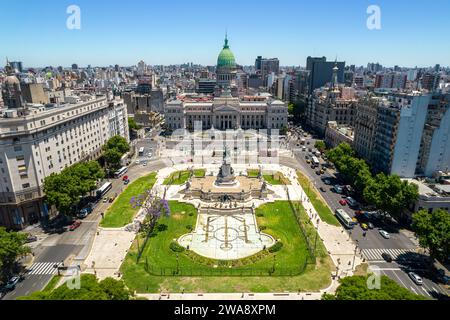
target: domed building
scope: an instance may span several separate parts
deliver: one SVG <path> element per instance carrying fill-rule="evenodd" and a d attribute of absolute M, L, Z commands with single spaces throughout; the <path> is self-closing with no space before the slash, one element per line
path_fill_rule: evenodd
<path fill-rule="evenodd" d="M 229 88 L 233 96 L 237 96 L 237 86 L 236 81 L 237 67 L 234 55 L 229 46 L 227 36 L 226 36 L 223 48 L 218 57 L 217 62 L 216 74 L 217 82 L 215 93 L 216 96 L 219 96 L 225 91 L 223 90 Z"/>

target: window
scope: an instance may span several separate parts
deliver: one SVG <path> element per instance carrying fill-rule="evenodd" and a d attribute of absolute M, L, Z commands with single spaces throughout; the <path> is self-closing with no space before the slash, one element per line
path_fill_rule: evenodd
<path fill-rule="evenodd" d="M 30 184 L 28 183 L 24 183 L 26 184 L 22 184 L 22 188 L 25 189 L 30 187 Z"/>
<path fill-rule="evenodd" d="M 24 160 L 24 155 L 20 155 L 16 157 L 16 160 L 19 161 Z"/>

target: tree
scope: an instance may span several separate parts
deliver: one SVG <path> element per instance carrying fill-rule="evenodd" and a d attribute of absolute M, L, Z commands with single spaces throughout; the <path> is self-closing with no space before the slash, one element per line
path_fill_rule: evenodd
<path fill-rule="evenodd" d="M 109 168 L 114 170 L 120 168 L 120 161 L 123 155 L 131 149 L 126 139 L 120 136 L 115 136 L 110 138 L 102 148 L 103 150 L 103 156 Z"/>
<path fill-rule="evenodd" d="M 141 129 L 141 125 L 140 127 L 136 122 L 134 118 L 130 117 L 128 119 L 128 124 L 130 132 L 132 130 L 137 130 Z"/>
<path fill-rule="evenodd" d="M 354 157 L 355 153 L 354 151 L 348 143 L 342 143 L 337 146 L 337 147 L 330 150 L 326 153 L 328 159 L 336 165 L 336 168 L 342 162 L 342 158 L 345 157 L 349 156 L 350 157 Z"/>
<path fill-rule="evenodd" d="M 374 179 L 369 182 L 363 192 L 366 201 L 375 205 L 380 209 L 388 213 L 395 218 L 401 218 L 403 211 L 408 208 L 410 204 L 417 200 L 419 195 L 417 185 L 410 183 L 406 181 L 402 181 L 398 175 L 391 175 L 387 176 L 383 173 L 376 175 Z"/>
<path fill-rule="evenodd" d="M 314 147 L 320 151 L 320 152 L 324 152 L 326 150 L 326 146 L 325 142 L 321 140 L 317 140 L 314 145 Z"/>
<path fill-rule="evenodd" d="M 108 298 L 108 300 L 129 300 L 132 294 L 126 287 L 123 281 L 119 281 L 109 277 L 101 281 L 100 282 L 99 284 L 102 290 L 107 294 Z"/>
<path fill-rule="evenodd" d="M 121 153 L 116 149 L 107 149 L 103 154 L 103 156 L 107 164 L 107 167 L 110 169 L 115 170 L 119 168 L 120 168 L 121 164 L 122 153 Z"/>
<path fill-rule="evenodd" d="M 428 248 L 432 259 L 436 258 L 440 260 L 446 260 L 450 255 L 450 215 L 446 210 L 438 209 L 430 213 L 426 210 L 421 210 L 413 215 L 412 219 L 413 219 L 412 227 L 414 231 L 419 238 L 419 242 L 422 247 Z"/>
<path fill-rule="evenodd" d="M 89 162 L 85 162 L 77 163 L 65 169 L 58 174 L 54 173 L 44 179 L 44 191 L 47 198 L 47 202 L 51 205 L 55 205 L 60 212 L 64 214 L 68 214 L 74 205 L 77 205 L 81 197 L 96 189 L 98 180 L 104 177 L 104 172 L 97 161 L 91 161 Z"/>
<path fill-rule="evenodd" d="M 379 289 L 376 288 L 370 289 L 368 285 L 368 279 L 370 275 L 365 276 L 356 276 L 346 277 L 340 280 L 340 285 L 336 290 L 335 294 L 325 294 L 322 296 L 322 300 L 423 300 L 427 298 L 414 294 L 405 288 L 397 284 L 396 282 L 385 276 L 381 276 Z"/>
<path fill-rule="evenodd" d="M 19 257 L 30 252 L 30 248 L 27 246 L 25 246 L 27 236 L 25 234 L 12 231 L 8 232 L 4 227 L 0 227 L 0 279 L 4 281 L 11 275 L 16 263 L 18 257 Z"/>
<path fill-rule="evenodd" d="M 66 285 L 62 285 L 49 292 L 39 291 L 35 292 L 31 295 L 17 298 L 20 300 L 129 300 L 132 294 L 125 286 L 122 280 L 116 280 L 112 278 L 107 278 L 99 282 L 93 274 L 83 274 L 80 278 L 80 288 L 76 289 L 70 288 Z"/>
<path fill-rule="evenodd" d="M 119 151 L 122 155 L 129 151 L 130 147 L 128 143 L 125 138 L 122 137 L 117 135 L 110 138 L 103 147 L 104 152 L 105 150 L 115 149 Z"/>

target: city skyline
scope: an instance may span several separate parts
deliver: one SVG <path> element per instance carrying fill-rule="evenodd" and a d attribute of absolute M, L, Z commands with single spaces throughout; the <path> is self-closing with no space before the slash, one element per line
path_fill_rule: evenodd
<path fill-rule="evenodd" d="M 279 8 L 267 1 L 259 2 L 258 7 L 254 1 L 242 3 L 232 2 L 224 9 L 221 3 L 207 3 L 200 1 L 190 4 L 180 1 L 170 6 L 163 3 L 147 3 L 136 0 L 126 3 L 127 10 L 118 2 L 108 2 L 109 6 L 80 0 L 75 3 L 81 10 L 81 30 L 70 30 L 66 28 L 67 7 L 74 4 L 68 1 L 50 1 L 35 3 L 6 3 L 0 15 L 0 26 L 5 31 L 3 56 L 7 56 L 11 61 L 23 61 L 25 67 L 66 66 L 76 63 L 80 66 L 134 65 L 141 59 L 150 65 L 169 65 L 190 62 L 203 65 L 215 65 L 215 58 L 211 53 L 220 50 L 227 29 L 231 48 L 236 55 L 236 62 L 241 65 L 253 65 L 257 56 L 278 57 L 282 66 L 305 66 L 306 56 L 325 56 L 330 60 L 335 57 L 350 64 L 365 65 L 369 62 L 378 62 L 384 66 L 427 67 L 436 65 L 449 66 L 450 62 L 445 53 L 450 50 L 450 45 L 439 40 L 440 35 L 450 30 L 450 23 L 445 20 L 445 8 L 450 6 L 443 1 L 436 1 L 430 4 L 380 1 L 373 3 L 381 8 L 381 30 L 369 30 L 366 25 L 369 1 L 351 1 L 344 6 L 331 2 L 313 4 L 286 0 Z M 424 29 L 416 22 L 431 13 L 433 17 Z M 8 13 L 19 11 L 22 19 L 13 18 Z M 431 50 L 438 43 L 440 50 Z M 272 18 L 265 18 L 269 11 Z M 133 7 L 140 10 L 131 11 Z M 236 10 L 229 10 L 230 6 Z"/>

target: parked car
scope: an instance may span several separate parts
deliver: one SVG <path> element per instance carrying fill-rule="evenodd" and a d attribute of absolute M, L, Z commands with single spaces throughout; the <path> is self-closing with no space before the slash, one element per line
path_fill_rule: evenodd
<path fill-rule="evenodd" d="M 76 229 L 81 225 L 81 221 L 78 220 L 74 222 L 69 226 L 69 230 L 71 231 L 74 231 Z"/>
<path fill-rule="evenodd" d="M 343 207 L 344 206 L 348 203 L 343 199 L 342 199 L 340 200 L 339 201 L 339 205 L 340 203 Z"/>
<path fill-rule="evenodd" d="M 320 191 L 325 193 L 326 191 L 326 189 L 325 188 L 321 186 L 319 189 Z"/>
<path fill-rule="evenodd" d="M 34 242 L 38 240 L 37 236 L 29 234 L 27 237 L 26 242 L 27 243 L 29 243 Z"/>
<path fill-rule="evenodd" d="M 331 184 L 331 181 L 329 179 L 325 179 L 323 180 L 324 184 L 329 185 Z"/>
<path fill-rule="evenodd" d="M 9 279 L 4 288 L 7 290 L 14 290 L 16 286 L 19 282 L 21 278 L 18 276 L 13 276 L 13 277 Z"/>
<path fill-rule="evenodd" d="M 373 223 L 369 222 L 367 224 L 369 229 L 374 229 L 374 227 Z"/>
<path fill-rule="evenodd" d="M 106 198 L 103 198 L 103 203 L 107 203 L 108 201 L 108 197 L 104 197 Z"/>
<path fill-rule="evenodd" d="M 321 170 L 317 170 L 315 171 L 316 175 L 321 175 Z"/>
<path fill-rule="evenodd" d="M 306 163 L 309 164 L 311 163 L 311 160 L 307 159 L 306 158 Z"/>
<path fill-rule="evenodd" d="M 390 234 L 384 230 L 379 229 L 381 230 L 379 230 L 380 235 L 386 239 L 390 239 Z"/>
<path fill-rule="evenodd" d="M 129 180 L 129 178 L 126 174 L 125 176 L 123 176 L 122 180 L 125 181 L 125 180 Z"/>
<path fill-rule="evenodd" d="M 356 200 L 351 197 L 347 197 L 346 199 L 347 203 L 350 207 L 356 207 L 358 204 Z"/>
<path fill-rule="evenodd" d="M 140 160 L 136 160 L 135 164 L 136 162 L 136 164 L 140 164 Z"/>
<path fill-rule="evenodd" d="M 343 190 L 342 186 L 338 185 L 335 185 L 333 188 L 336 193 L 341 194 L 342 194 Z"/>
<path fill-rule="evenodd" d="M 124 185 L 125 185 L 129 184 L 130 180 L 126 179 L 128 180 L 124 180 Z"/>
<path fill-rule="evenodd" d="M 383 259 L 387 262 L 389 262 L 389 263 L 393 261 L 393 259 L 391 255 L 389 253 L 383 252 L 381 255 Z"/>
<path fill-rule="evenodd" d="M 423 281 L 421 277 L 415 273 L 413 272 L 409 272 L 408 274 L 411 279 L 414 283 L 418 285 L 422 285 L 423 283 Z"/>

